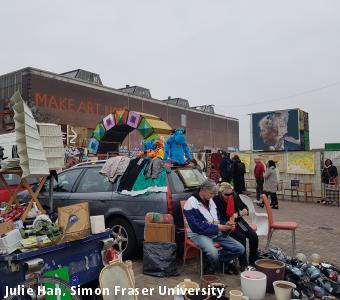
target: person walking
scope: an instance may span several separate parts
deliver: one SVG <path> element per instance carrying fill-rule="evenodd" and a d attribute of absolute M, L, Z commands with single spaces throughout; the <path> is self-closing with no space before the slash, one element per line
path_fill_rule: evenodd
<path fill-rule="evenodd" d="M 199 191 L 195 193 L 185 202 L 184 209 L 184 214 L 188 224 L 188 237 L 201 249 L 208 259 L 208 264 L 205 270 L 205 274 L 214 274 L 221 266 L 221 262 L 229 264 L 238 257 L 243 254 L 245 250 L 243 245 L 232 238 L 227 233 L 235 229 L 235 225 L 229 222 L 223 223 L 220 222 L 218 217 L 215 203 L 212 199 L 218 191 L 216 183 L 211 180 L 207 179 L 200 186 Z M 217 249 L 214 245 L 216 242 L 220 244 L 221 250 Z"/>
<path fill-rule="evenodd" d="M 263 186 L 264 191 L 268 198 L 269 194 L 271 202 L 270 204 L 272 208 L 277 209 L 279 208 L 278 203 L 277 195 L 276 193 L 278 189 L 278 181 L 275 162 L 273 160 L 269 160 L 267 164 L 267 167 L 264 174 L 264 188 Z M 263 202 L 262 205 L 263 207 Z"/>
<path fill-rule="evenodd" d="M 242 194 L 246 189 L 245 188 L 245 181 L 244 177 L 245 171 L 245 165 L 240 159 L 238 155 L 234 155 L 233 160 L 232 158 L 233 168 L 233 179 L 234 189 L 238 194 Z"/>
<path fill-rule="evenodd" d="M 265 166 L 263 162 L 262 162 L 260 158 L 255 158 L 254 176 L 256 181 L 256 194 L 257 202 L 260 202 L 261 196 L 263 194 L 263 190 L 264 178 L 263 176 L 265 171 Z"/>
<path fill-rule="evenodd" d="M 226 182 L 230 183 L 233 178 L 233 164 L 231 159 L 230 158 L 230 153 L 223 151 L 221 152 L 222 156 L 222 160 L 219 167 L 221 178 L 222 182 Z"/>
<path fill-rule="evenodd" d="M 241 271 L 244 271 L 248 265 L 255 266 L 255 262 L 258 258 L 258 243 L 259 245 L 258 237 L 256 233 L 242 217 L 249 214 L 249 210 L 247 206 L 243 203 L 238 194 L 234 191 L 232 186 L 229 183 L 223 182 L 220 184 L 219 193 L 213 199 L 216 205 L 219 218 L 221 222 L 225 222 L 229 221 L 230 217 L 237 213 L 236 225 L 235 230 L 231 231 L 230 236 L 242 244 L 246 248 L 246 241 L 248 238 L 249 244 L 249 262 L 247 259 L 246 251 L 238 258 L 240 266 Z"/>

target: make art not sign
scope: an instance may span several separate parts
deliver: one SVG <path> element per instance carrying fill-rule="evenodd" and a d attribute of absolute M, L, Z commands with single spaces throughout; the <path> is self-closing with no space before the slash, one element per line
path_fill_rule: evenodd
<path fill-rule="evenodd" d="M 101 115 L 105 115 L 109 114 L 114 111 L 120 109 L 125 109 L 121 107 L 123 106 L 117 107 L 105 104 L 102 104 L 100 100 L 86 99 L 75 99 L 71 97 L 61 96 L 49 95 L 45 93 L 36 92 L 34 94 L 35 106 L 37 110 L 41 107 L 46 109 L 69 112 L 74 113 L 83 113 Z"/>

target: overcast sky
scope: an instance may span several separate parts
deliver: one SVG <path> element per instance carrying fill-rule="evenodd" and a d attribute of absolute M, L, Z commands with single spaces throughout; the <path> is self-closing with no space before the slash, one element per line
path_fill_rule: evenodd
<path fill-rule="evenodd" d="M 325 142 L 340 142 L 339 126 L 340 108 L 340 1 L 323 0 L 245 1 L 240 0 L 202 1 L 163 1 L 159 0 L 113 1 L 60 0 L 56 1 L 26 1 L 9 0 L 1 2 L 0 75 L 23 67 L 30 66 L 58 73 L 80 68 L 99 73 L 104 84 L 116 88 L 130 84 L 149 88 L 153 97 L 157 99 L 164 99 L 168 96 L 187 98 L 191 106 L 214 104 L 216 113 L 238 118 L 240 122 L 240 146 L 242 150 L 250 148 L 250 126 L 249 113 L 281 109 L 299 108 L 309 112 L 311 148 L 322 148 Z"/>

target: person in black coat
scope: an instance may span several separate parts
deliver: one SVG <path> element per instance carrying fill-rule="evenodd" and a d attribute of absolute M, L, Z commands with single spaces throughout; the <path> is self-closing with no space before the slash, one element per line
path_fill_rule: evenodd
<path fill-rule="evenodd" d="M 234 189 L 238 194 L 242 194 L 246 189 L 245 188 L 245 181 L 244 177 L 245 171 L 245 165 L 240 159 L 238 155 L 234 155 L 233 159 L 232 160 L 233 179 Z"/>
<path fill-rule="evenodd" d="M 322 183 L 325 185 L 329 185 L 327 184 L 334 185 L 339 185 L 338 176 L 338 172 L 336 166 L 335 167 L 330 159 L 326 159 L 325 162 L 322 172 Z M 323 204 L 329 204 L 339 197 L 337 194 L 334 194 L 334 191 L 330 190 L 327 187 L 325 190 L 325 199 L 320 202 Z"/>
<path fill-rule="evenodd" d="M 254 266 L 256 261 L 258 257 L 258 237 L 256 233 L 242 217 L 248 215 L 248 207 L 243 203 L 238 194 L 234 191 L 232 186 L 229 183 L 223 182 L 220 184 L 219 193 L 213 199 L 216 205 L 219 219 L 222 224 L 227 222 L 233 214 L 237 213 L 236 226 L 235 230 L 230 233 L 231 237 L 238 241 L 246 248 L 246 240 L 248 237 L 249 243 L 249 265 Z M 242 272 L 248 265 L 246 252 L 238 257 L 241 270 Z"/>
<path fill-rule="evenodd" d="M 326 159 L 322 173 L 322 183 L 327 184 L 338 184 L 338 172 L 336 166 L 335 167 L 330 159 Z"/>
<path fill-rule="evenodd" d="M 233 164 L 231 159 L 230 158 L 230 153 L 228 153 L 224 151 L 221 152 L 222 158 L 219 168 L 222 181 L 222 182 L 226 182 L 230 183 L 233 178 Z"/>

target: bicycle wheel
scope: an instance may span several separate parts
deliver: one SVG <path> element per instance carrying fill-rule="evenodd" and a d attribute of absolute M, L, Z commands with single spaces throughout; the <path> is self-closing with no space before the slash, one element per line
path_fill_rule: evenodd
<path fill-rule="evenodd" d="M 43 288 L 38 289 L 45 284 L 52 284 L 57 287 L 55 290 L 60 292 L 60 289 L 64 289 L 67 292 L 71 294 L 72 299 L 77 300 L 82 300 L 82 297 L 79 295 L 72 295 L 72 289 L 71 291 L 72 286 L 67 282 L 61 279 L 54 277 L 37 277 L 39 278 L 34 278 L 26 280 L 19 284 L 16 288 L 18 292 L 3 299 L 9 300 L 20 299 L 20 300 L 27 299 L 44 299 L 45 297 L 42 292 Z M 28 289 L 32 289 L 29 291 L 34 291 L 34 295 L 30 292 L 28 292 Z"/>

